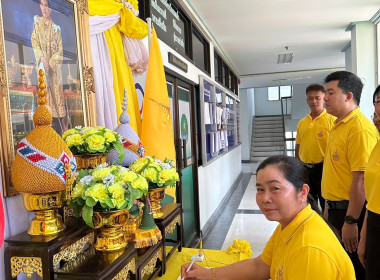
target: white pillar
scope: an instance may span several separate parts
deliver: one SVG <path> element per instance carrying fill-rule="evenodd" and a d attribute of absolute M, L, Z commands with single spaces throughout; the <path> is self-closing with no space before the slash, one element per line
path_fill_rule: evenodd
<path fill-rule="evenodd" d="M 351 47 L 346 49 L 346 53 L 351 51 L 351 55 L 346 55 L 346 59 L 351 57 L 351 62 L 346 60 L 346 65 L 352 66 L 350 70 L 361 78 L 364 84 L 364 86 L 361 98 L 360 105 L 361 111 L 370 119 L 374 111 L 374 107 L 372 101 L 372 96 L 376 86 L 377 65 L 376 62 L 377 57 L 376 50 L 376 25 L 369 21 L 367 22 L 356 22 L 352 23 L 347 27 L 346 31 L 351 31 Z"/>

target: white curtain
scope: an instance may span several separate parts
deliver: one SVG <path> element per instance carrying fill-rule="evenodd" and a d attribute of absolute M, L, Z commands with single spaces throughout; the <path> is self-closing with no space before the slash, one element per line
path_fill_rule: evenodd
<path fill-rule="evenodd" d="M 91 50 L 94 70 L 94 79 L 96 96 L 97 118 L 97 125 L 100 126 L 106 127 L 113 130 L 117 127 L 117 120 L 115 98 L 113 86 L 113 77 L 111 61 L 110 60 L 108 47 L 104 33 L 118 22 L 120 18 L 120 13 L 104 16 L 92 16 L 89 18 Z"/>

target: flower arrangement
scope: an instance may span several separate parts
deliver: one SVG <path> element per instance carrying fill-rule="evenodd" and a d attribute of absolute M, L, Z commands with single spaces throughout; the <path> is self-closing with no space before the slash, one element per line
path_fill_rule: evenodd
<path fill-rule="evenodd" d="M 62 138 L 66 143 L 73 154 L 76 155 L 90 154 L 107 153 L 112 149 L 115 149 L 119 155 L 120 161 L 122 161 L 124 157 L 124 150 L 122 144 L 121 139 L 118 133 L 106 128 L 97 126 L 98 127 L 81 127 L 79 126 L 68 130 L 63 133 Z"/>
<path fill-rule="evenodd" d="M 74 184 L 72 192 L 72 198 L 67 205 L 74 210 L 76 217 L 81 213 L 84 220 L 89 227 L 94 227 L 92 220 L 93 211 L 109 211 L 125 209 L 129 210 L 134 205 L 136 200 L 140 198 L 148 192 L 148 184 L 145 178 L 122 166 L 102 164 L 93 169 L 79 171 L 78 175 Z"/>
<path fill-rule="evenodd" d="M 163 162 L 160 160 L 153 157 L 146 156 L 148 157 L 141 158 L 133 162 L 129 167 L 133 171 L 142 176 L 148 181 L 149 185 L 149 189 L 153 189 L 165 186 L 169 186 L 174 187 L 176 182 L 179 181 L 179 176 L 175 169 L 173 161 L 167 159 Z"/>

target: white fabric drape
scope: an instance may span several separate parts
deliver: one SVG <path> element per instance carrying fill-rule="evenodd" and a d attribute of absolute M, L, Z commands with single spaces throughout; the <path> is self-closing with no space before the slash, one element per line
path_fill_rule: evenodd
<path fill-rule="evenodd" d="M 120 13 L 104 16 L 92 16 L 89 18 L 90 34 L 90 39 L 94 73 L 94 79 L 96 96 L 97 118 L 97 125 L 100 126 L 106 127 L 113 130 L 117 127 L 117 119 L 115 99 L 113 84 L 113 77 L 111 61 L 109 55 L 109 51 L 106 39 L 104 33 L 106 31 L 115 25 L 120 20 Z"/>

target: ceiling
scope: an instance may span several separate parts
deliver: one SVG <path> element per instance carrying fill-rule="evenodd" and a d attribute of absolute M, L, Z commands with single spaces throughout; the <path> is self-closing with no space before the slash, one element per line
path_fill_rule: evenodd
<path fill-rule="evenodd" d="M 380 10 L 380 0 L 264 0 L 237 0 L 233 1 L 219 0 L 179 0 L 180 3 L 193 19 L 198 18 L 201 25 L 206 29 L 206 33 L 226 59 L 230 66 L 239 76 L 241 81 L 240 88 L 246 88 L 298 84 L 321 83 L 326 75 L 331 72 L 343 69 L 345 65 L 345 56 L 342 50 L 350 41 L 351 33 L 345 31 L 351 22 L 368 21 Z M 279 53 L 294 52 L 293 62 L 289 64 L 277 64 L 277 57 Z M 288 46 L 288 51 L 284 48 Z"/>

